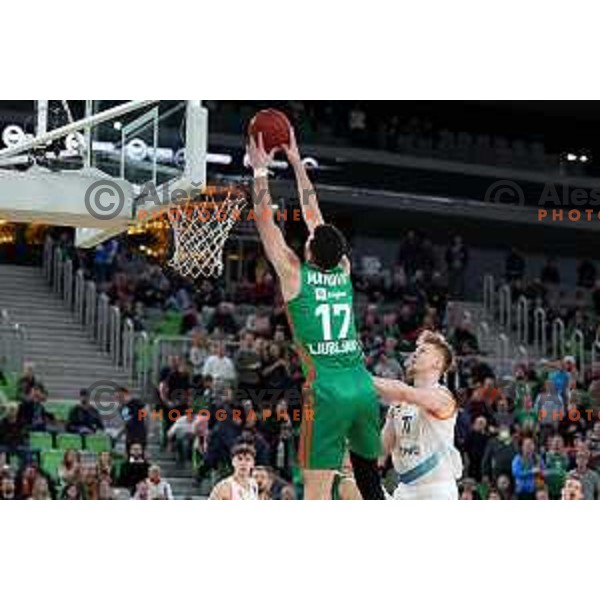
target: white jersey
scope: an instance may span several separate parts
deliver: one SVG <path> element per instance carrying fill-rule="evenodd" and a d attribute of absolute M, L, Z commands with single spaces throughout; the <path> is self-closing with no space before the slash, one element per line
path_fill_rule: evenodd
<path fill-rule="evenodd" d="M 392 453 L 392 462 L 397 473 L 399 482 L 394 494 L 395 499 L 458 499 L 456 480 L 462 473 L 462 461 L 460 455 L 454 446 L 454 432 L 456 420 L 456 411 L 447 419 L 438 419 L 424 408 L 411 404 L 403 403 L 390 409 L 395 435 L 395 443 Z"/>
<path fill-rule="evenodd" d="M 222 499 L 222 490 L 225 485 L 229 486 L 230 492 L 229 496 L 231 500 L 259 500 L 258 486 L 256 482 L 252 477 L 247 480 L 247 486 L 242 486 L 232 475 L 220 482 L 214 487 L 209 499 L 214 500 Z"/>
<path fill-rule="evenodd" d="M 233 477 L 228 478 L 231 489 L 231 500 L 259 500 L 258 487 L 256 481 L 252 478 L 248 478 L 248 488 L 246 488 L 237 482 Z"/>

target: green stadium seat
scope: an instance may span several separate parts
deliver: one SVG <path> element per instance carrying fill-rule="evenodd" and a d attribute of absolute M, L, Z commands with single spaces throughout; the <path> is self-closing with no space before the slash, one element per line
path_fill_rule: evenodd
<path fill-rule="evenodd" d="M 105 452 L 110 452 L 112 449 L 111 437 L 104 433 L 97 433 L 95 434 L 89 434 L 84 437 L 86 450 L 88 450 L 96 453 Z"/>
<path fill-rule="evenodd" d="M 41 432 L 30 432 L 29 437 L 29 445 L 31 449 L 36 450 L 49 450 L 53 449 L 53 439 L 51 433 Z"/>
<path fill-rule="evenodd" d="M 54 480 L 58 480 L 58 470 L 63 460 L 64 452 L 63 450 L 46 450 L 41 453 L 40 467 L 43 471 Z"/>
<path fill-rule="evenodd" d="M 71 410 L 76 404 L 76 402 L 71 400 L 50 400 L 46 405 L 46 410 L 53 415 L 56 420 L 62 422 L 67 422 L 69 414 Z"/>
<path fill-rule="evenodd" d="M 66 433 L 62 433 L 57 435 L 56 442 L 56 447 L 61 450 L 73 449 L 76 450 L 82 450 L 83 448 L 82 439 L 81 435 L 77 434 Z"/>

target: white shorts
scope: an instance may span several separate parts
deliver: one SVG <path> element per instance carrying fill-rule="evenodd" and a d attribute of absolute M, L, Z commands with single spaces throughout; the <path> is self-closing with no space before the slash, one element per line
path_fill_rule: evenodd
<path fill-rule="evenodd" d="M 404 484 L 399 483 L 393 494 L 393 500 L 458 500 L 458 487 L 454 481 L 448 482 L 444 482 Z"/>

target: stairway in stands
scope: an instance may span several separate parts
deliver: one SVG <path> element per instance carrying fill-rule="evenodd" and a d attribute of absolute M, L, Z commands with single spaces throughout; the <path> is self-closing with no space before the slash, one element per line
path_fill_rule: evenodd
<path fill-rule="evenodd" d="M 0 310 L 7 309 L 12 323 L 18 323 L 25 327 L 26 335 L 24 359 L 35 363 L 35 372 L 44 384 L 49 394 L 49 404 L 54 399 L 71 399 L 76 402 L 81 388 L 88 388 L 94 381 L 109 380 L 118 385 L 130 386 L 126 374 L 114 366 L 109 356 L 101 351 L 57 295 L 52 290 L 44 278 L 40 268 L 27 266 L 0 265 Z M 150 423 L 148 445 L 149 460 L 160 465 L 163 477 L 171 483 L 174 495 L 179 498 L 197 497 L 199 492 L 192 484 L 191 467 L 178 468 L 171 453 L 159 451 L 159 424 Z"/>
<path fill-rule="evenodd" d="M 95 343 L 75 320 L 73 314 L 64 306 L 63 301 L 54 295 L 44 279 L 40 268 L 26 266 L 0 265 L 0 309 L 7 309 L 12 321 L 26 327 L 25 360 L 35 363 L 35 372 L 47 389 L 50 399 L 77 399 L 81 388 L 86 388 L 96 381 L 104 379 L 113 381 L 118 385 L 127 385 L 127 376 L 113 365 L 109 357 L 101 352 Z"/>
<path fill-rule="evenodd" d="M 457 315 L 466 315 L 472 323 L 473 332 L 477 335 L 481 351 L 486 357 L 486 361 L 502 376 L 509 376 L 512 372 L 512 365 L 515 361 L 526 362 L 530 359 L 540 358 L 534 347 L 530 345 L 524 345 L 518 342 L 514 331 L 509 332 L 494 319 L 489 317 L 482 303 L 459 301 L 454 301 L 453 305 Z M 505 359 L 501 358 L 500 342 L 502 334 L 506 336 L 507 349 Z M 487 332 L 483 336 L 480 327 L 481 323 L 487 323 Z"/>

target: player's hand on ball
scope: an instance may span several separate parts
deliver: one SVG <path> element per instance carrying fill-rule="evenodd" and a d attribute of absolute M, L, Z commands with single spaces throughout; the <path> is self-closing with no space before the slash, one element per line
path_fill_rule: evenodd
<path fill-rule="evenodd" d="M 266 169 L 272 160 L 274 151 L 269 154 L 265 151 L 262 137 L 262 133 L 258 133 L 258 144 L 252 136 L 251 136 L 247 145 L 246 149 L 249 165 L 255 170 L 262 169 Z"/>
<path fill-rule="evenodd" d="M 285 152 L 289 162 L 293 166 L 301 163 L 301 159 L 299 150 L 296 141 L 294 129 L 291 126 L 289 135 L 290 139 L 289 145 L 283 145 L 284 152 Z"/>

